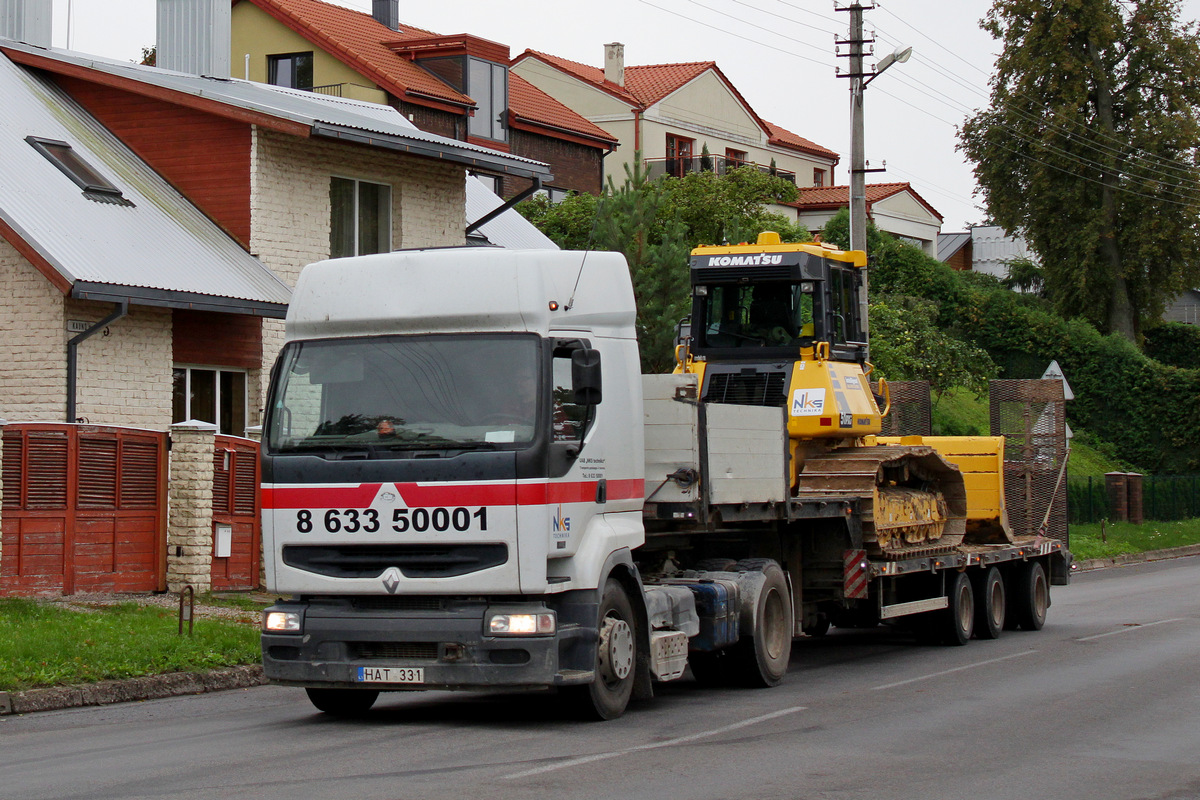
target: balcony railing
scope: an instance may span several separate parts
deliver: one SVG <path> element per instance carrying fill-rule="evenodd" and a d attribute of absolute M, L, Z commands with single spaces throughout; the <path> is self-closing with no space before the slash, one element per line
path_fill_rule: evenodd
<path fill-rule="evenodd" d="M 655 179 L 664 174 L 679 177 L 693 172 L 710 171 L 722 176 L 734 168 L 746 166 L 753 167 L 764 173 L 773 173 L 779 177 L 794 184 L 796 180 L 795 172 L 763 165 L 753 162 L 728 158 L 724 156 L 714 155 L 704 156 L 650 159 L 646 159 L 645 164 L 650 180 Z"/>
<path fill-rule="evenodd" d="M 311 92 L 338 97 L 343 97 L 343 87 L 350 85 L 346 83 L 333 84 L 316 86 L 311 87 Z"/>

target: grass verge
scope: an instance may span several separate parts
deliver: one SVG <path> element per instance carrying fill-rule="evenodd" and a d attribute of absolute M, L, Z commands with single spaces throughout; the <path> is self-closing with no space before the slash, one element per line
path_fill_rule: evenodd
<path fill-rule="evenodd" d="M 140 606 L 132 602 L 79 611 L 29 599 L 0 598 L 0 691 L 17 691 L 31 688 L 89 682 L 256 663 L 260 659 L 258 627 L 231 621 L 196 618 L 192 636 L 178 634 L 177 612 L 173 609 Z"/>
<path fill-rule="evenodd" d="M 1151 551 L 1196 544 L 1200 543 L 1200 518 L 1170 522 L 1147 521 L 1141 525 L 1120 522 L 1105 524 L 1103 537 L 1100 524 L 1071 525 L 1069 530 L 1070 548 L 1076 559 L 1111 558 L 1119 555 Z"/>

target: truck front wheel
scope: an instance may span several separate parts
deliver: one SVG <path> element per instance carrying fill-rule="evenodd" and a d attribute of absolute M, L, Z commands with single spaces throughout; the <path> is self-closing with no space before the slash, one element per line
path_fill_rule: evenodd
<path fill-rule="evenodd" d="M 320 711 L 336 716 L 355 716 L 364 713 L 369 710 L 378 698 L 379 691 L 372 690 L 307 688 L 306 691 L 311 702 Z"/>
<path fill-rule="evenodd" d="M 586 686 L 572 687 L 578 708 L 582 716 L 593 719 L 606 720 L 617 718 L 623 714 L 631 697 L 634 683 L 637 659 L 637 623 L 629 597 L 619 581 L 611 578 L 606 582 L 600 603 L 598 622 L 598 638 L 594 681 Z"/>

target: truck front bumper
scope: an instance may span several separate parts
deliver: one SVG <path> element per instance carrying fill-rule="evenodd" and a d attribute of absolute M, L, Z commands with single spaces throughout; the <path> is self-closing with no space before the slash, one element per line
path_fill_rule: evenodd
<path fill-rule="evenodd" d="M 272 683 L 313 687 L 368 688 L 384 690 L 472 689 L 495 687 L 543 687 L 591 682 L 597 630 L 575 620 L 595 620 L 595 605 L 589 613 L 585 603 L 556 603 L 553 609 L 540 599 L 509 601 L 399 598 L 395 608 L 379 608 L 372 599 L 322 599 L 281 602 L 266 610 L 300 613 L 301 630 L 293 633 L 263 632 L 262 639 L 264 674 Z M 485 622 L 495 613 L 545 613 L 555 611 L 558 623 L 554 635 L 528 636 L 485 636 Z M 359 668 L 419 668 L 424 679 L 418 683 L 366 683 L 359 681 Z"/>

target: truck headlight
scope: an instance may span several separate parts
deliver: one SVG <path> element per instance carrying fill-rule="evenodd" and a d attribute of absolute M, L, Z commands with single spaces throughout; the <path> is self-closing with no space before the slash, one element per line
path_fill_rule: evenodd
<path fill-rule="evenodd" d="M 510 636 L 531 635 L 553 635 L 556 630 L 556 618 L 554 613 L 523 613 L 521 614 L 496 614 L 490 617 L 488 622 L 487 631 L 489 635 L 506 635 Z"/>
<path fill-rule="evenodd" d="M 267 632 L 300 632 L 302 628 L 302 618 L 300 612 L 288 611 L 265 611 L 263 621 L 263 630 Z"/>

